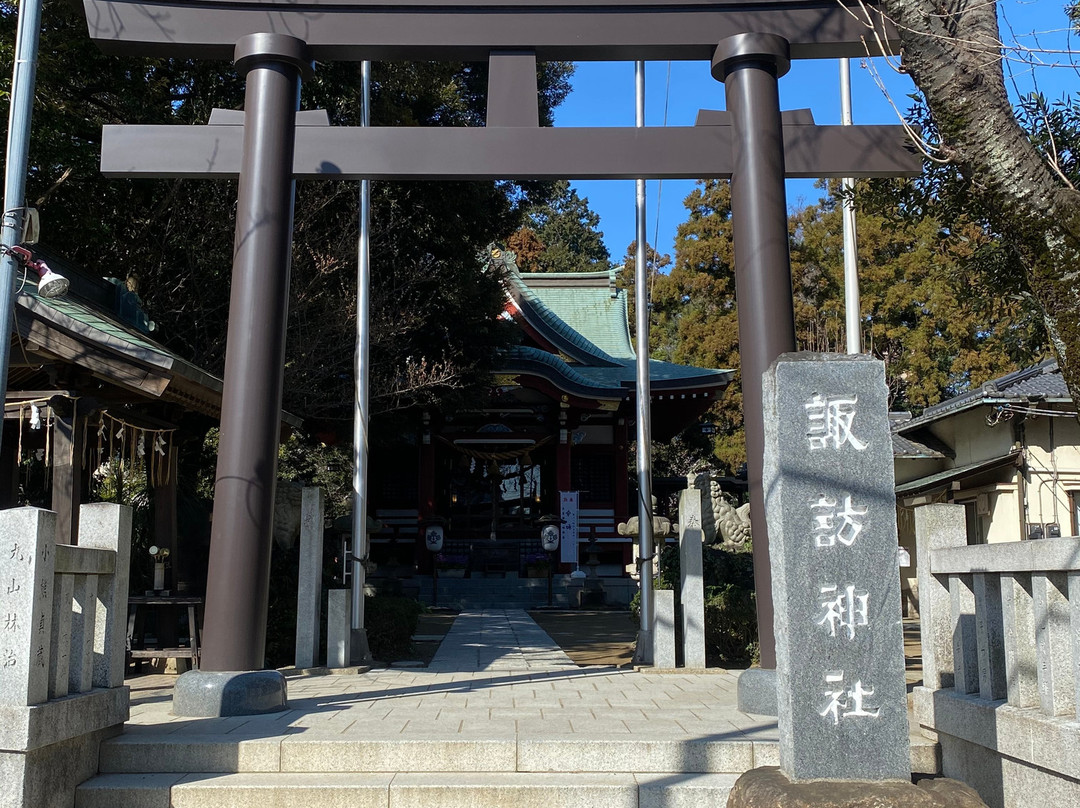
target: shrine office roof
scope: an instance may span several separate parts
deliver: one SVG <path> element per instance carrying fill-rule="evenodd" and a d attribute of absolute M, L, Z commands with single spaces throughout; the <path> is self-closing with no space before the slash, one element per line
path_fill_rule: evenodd
<path fill-rule="evenodd" d="M 72 281 L 72 289 L 63 297 L 45 298 L 38 294 L 36 281 L 28 277 L 16 294 L 15 319 L 19 337 L 14 342 L 14 357 L 45 363 L 73 364 L 88 370 L 96 377 L 123 390 L 133 391 L 149 400 L 177 402 L 190 410 L 214 417 L 220 416 L 222 381 L 153 340 L 145 333 L 152 327 L 140 307 L 125 299 L 136 296 L 120 294 L 125 300 L 123 310 L 128 316 L 107 312 L 98 299 L 102 287 L 109 288 L 109 282 L 92 279 L 57 254 L 36 247 L 34 251 L 47 256 L 49 264 Z M 282 413 L 282 421 L 297 427 L 301 421 L 289 413 Z M 78 294 L 88 289 L 89 298 Z M 138 309 L 136 316 L 130 316 L 133 308 Z"/>

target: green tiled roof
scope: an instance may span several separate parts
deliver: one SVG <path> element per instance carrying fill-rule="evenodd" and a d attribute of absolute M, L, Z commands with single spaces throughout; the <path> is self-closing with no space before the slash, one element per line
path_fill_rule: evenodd
<path fill-rule="evenodd" d="M 71 297 L 45 298 L 38 295 L 36 282 L 29 279 L 17 295 L 17 305 L 33 315 L 68 333 L 99 346 L 187 379 L 220 394 L 222 387 L 221 381 L 148 338 L 135 329 L 121 324 Z"/>
<path fill-rule="evenodd" d="M 508 369 L 530 369 L 582 394 L 600 397 L 622 397 L 634 391 L 636 380 L 636 356 L 629 332 L 626 289 L 616 289 L 614 270 L 589 273 L 519 273 L 508 253 L 502 253 L 509 293 L 527 323 L 569 360 L 545 350 L 523 346 L 516 347 L 507 356 Z M 687 366 L 650 359 L 650 385 L 654 392 L 724 387 L 734 371 Z"/>

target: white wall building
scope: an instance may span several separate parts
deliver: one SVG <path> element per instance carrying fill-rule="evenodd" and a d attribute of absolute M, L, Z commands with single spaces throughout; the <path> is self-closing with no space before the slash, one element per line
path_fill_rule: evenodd
<path fill-rule="evenodd" d="M 914 542 L 913 507 L 930 503 L 952 503 L 964 505 L 969 545 L 1080 535 L 1080 433 L 1075 404 L 1070 397 L 1056 361 L 1051 360 L 988 382 L 975 390 L 926 409 L 921 417 L 893 422 L 894 459 L 900 544 L 910 555 L 911 565 L 901 569 L 905 614 L 914 615 L 918 608 L 916 557 Z"/>

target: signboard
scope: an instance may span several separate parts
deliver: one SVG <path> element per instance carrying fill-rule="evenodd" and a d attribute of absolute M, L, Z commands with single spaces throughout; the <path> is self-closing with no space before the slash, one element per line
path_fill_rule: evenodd
<path fill-rule="evenodd" d="M 578 530 L 579 492 L 571 491 L 569 492 L 560 492 L 560 518 L 562 519 L 560 548 L 560 562 L 578 564 Z"/>

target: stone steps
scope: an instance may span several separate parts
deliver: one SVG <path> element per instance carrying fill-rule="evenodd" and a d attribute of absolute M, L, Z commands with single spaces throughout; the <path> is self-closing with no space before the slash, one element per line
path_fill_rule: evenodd
<path fill-rule="evenodd" d="M 81 786 L 76 795 L 76 808 L 369 808 L 505 808 L 512 805 L 516 808 L 669 808 L 725 804 L 737 774 L 532 773 L 285 773 L 105 774 Z"/>
<path fill-rule="evenodd" d="M 563 737 L 390 738 L 340 739 L 314 732 L 298 732 L 287 736 L 238 738 L 232 735 L 152 734 L 131 733 L 103 742 L 100 753 L 100 775 L 78 787 L 75 808 L 337 808 L 422 806 L 426 808 L 542 807 L 668 808 L 725 804 L 728 790 L 741 773 L 756 766 L 778 764 L 778 747 L 775 741 L 688 739 L 610 740 Z M 936 744 L 913 734 L 912 762 L 915 772 L 938 772 Z"/>
<path fill-rule="evenodd" d="M 605 740 L 568 735 L 531 738 L 476 736 L 433 738 L 431 732 L 414 738 L 358 736 L 348 739 L 305 731 L 282 737 L 260 738 L 238 738 L 228 735 L 193 736 L 182 732 L 175 736 L 128 734 L 103 742 L 99 754 L 99 771 L 103 774 L 211 772 L 224 773 L 394 773 L 398 772 L 513 773 L 545 772 L 562 773 L 658 772 L 739 773 L 760 765 L 777 765 L 778 747 L 775 741 L 719 740 L 653 737 L 648 739 Z"/>

